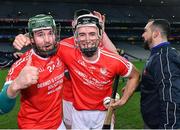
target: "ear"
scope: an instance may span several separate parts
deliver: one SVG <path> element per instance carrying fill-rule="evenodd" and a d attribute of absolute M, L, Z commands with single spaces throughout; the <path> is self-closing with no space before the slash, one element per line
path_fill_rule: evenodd
<path fill-rule="evenodd" d="M 72 27 L 75 28 L 75 20 L 73 20 L 72 23 Z"/>
<path fill-rule="evenodd" d="M 78 48 L 79 47 L 78 44 L 78 40 L 77 39 L 73 39 L 75 40 L 75 47 Z"/>
<path fill-rule="evenodd" d="M 75 46 L 78 47 L 78 41 L 77 36 L 77 32 L 74 32 L 74 36 Z"/>
<path fill-rule="evenodd" d="M 34 43 L 35 43 L 35 42 L 33 38 L 30 38 L 31 44 Z"/>
<path fill-rule="evenodd" d="M 153 31 L 153 35 L 152 33 L 153 38 L 157 38 L 160 34 L 161 33 L 157 30 Z"/>

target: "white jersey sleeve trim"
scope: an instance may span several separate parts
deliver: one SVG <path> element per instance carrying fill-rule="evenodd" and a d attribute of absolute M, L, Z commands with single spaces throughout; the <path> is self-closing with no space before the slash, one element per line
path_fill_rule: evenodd
<path fill-rule="evenodd" d="M 128 77 L 130 74 L 132 70 L 133 66 L 133 64 L 132 63 L 128 61 L 128 62 L 123 61 L 121 58 L 116 57 L 117 54 L 112 53 L 102 50 L 101 49 L 101 54 L 103 54 L 110 57 L 120 61 L 125 65 L 128 70 L 128 72 L 123 76 L 121 77 Z"/>
<path fill-rule="evenodd" d="M 121 77 L 127 77 L 131 74 L 133 66 L 133 64 L 129 62 L 129 66 L 128 71 L 124 76 Z"/>

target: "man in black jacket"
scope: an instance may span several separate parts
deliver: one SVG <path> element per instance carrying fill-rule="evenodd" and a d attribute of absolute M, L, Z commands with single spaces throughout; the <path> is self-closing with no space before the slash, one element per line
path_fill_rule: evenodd
<path fill-rule="evenodd" d="M 168 21 L 163 19 L 156 19 L 148 22 L 144 29 L 144 33 L 142 35 L 146 44 L 147 44 L 151 51 L 150 56 L 147 61 L 142 75 L 141 88 L 140 86 L 141 92 L 141 110 L 144 122 L 145 122 L 146 128 L 155 129 L 180 129 L 180 56 L 176 50 L 172 48 L 170 43 L 169 43 L 167 38 L 170 32 L 170 25 Z"/>

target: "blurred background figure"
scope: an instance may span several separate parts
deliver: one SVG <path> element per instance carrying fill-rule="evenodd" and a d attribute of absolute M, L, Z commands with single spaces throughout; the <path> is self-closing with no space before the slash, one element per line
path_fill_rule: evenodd
<path fill-rule="evenodd" d="M 23 53 L 19 52 L 4 52 L 0 51 L 0 69 L 4 68 L 9 67 L 17 60 L 18 60 Z"/>

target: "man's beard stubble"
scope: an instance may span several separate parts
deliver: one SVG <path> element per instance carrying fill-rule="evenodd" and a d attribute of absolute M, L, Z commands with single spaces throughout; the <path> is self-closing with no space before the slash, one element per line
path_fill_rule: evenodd
<path fill-rule="evenodd" d="M 148 40 L 144 40 L 144 42 L 143 46 L 145 50 L 150 50 L 150 47 L 149 47 L 152 42 L 152 38 Z"/>
<path fill-rule="evenodd" d="M 143 46 L 145 50 L 150 50 L 149 46 L 147 42 L 144 42 Z"/>

